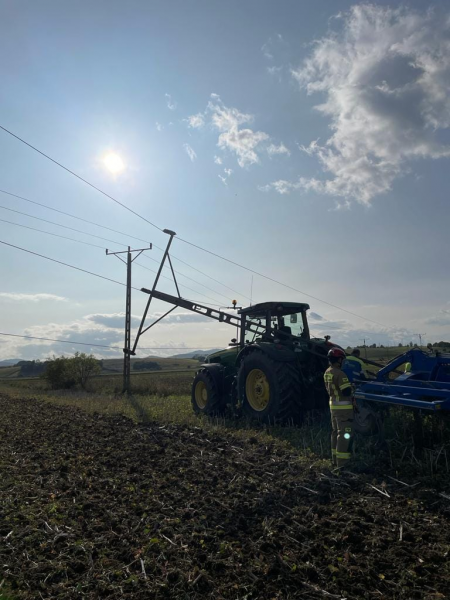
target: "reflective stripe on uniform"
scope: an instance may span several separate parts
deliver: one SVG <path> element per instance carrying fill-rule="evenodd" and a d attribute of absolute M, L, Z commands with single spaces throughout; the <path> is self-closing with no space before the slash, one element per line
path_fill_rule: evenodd
<path fill-rule="evenodd" d="M 337 451 L 336 449 L 332 449 L 331 452 L 334 457 L 336 455 Z"/>
<path fill-rule="evenodd" d="M 340 390 L 343 391 L 343 390 L 348 388 L 352 386 L 351 385 L 350 383 L 345 383 L 340 386 Z"/>
<path fill-rule="evenodd" d="M 352 404 L 338 405 L 337 405 L 330 403 L 330 408 L 332 411 L 337 410 L 346 410 L 353 409 L 353 405 Z"/>
<path fill-rule="evenodd" d="M 336 458 L 341 459 L 350 459 L 352 456 L 352 454 L 348 452 L 338 452 L 337 450 L 336 454 Z"/>

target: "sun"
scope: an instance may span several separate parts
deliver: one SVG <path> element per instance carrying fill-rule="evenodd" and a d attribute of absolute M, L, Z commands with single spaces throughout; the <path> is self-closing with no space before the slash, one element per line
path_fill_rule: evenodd
<path fill-rule="evenodd" d="M 110 152 L 111 153 L 106 154 L 103 159 L 103 163 L 107 170 L 114 175 L 117 175 L 123 172 L 125 168 L 125 165 L 122 159 L 118 154 Z"/>

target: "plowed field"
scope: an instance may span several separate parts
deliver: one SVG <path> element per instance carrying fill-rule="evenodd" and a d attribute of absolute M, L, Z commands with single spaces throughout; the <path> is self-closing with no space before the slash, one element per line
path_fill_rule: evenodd
<path fill-rule="evenodd" d="M 422 484 L 406 486 L 392 479 L 352 474 L 336 474 L 311 466 L 280 443 L 263 445 L 254 437 L 243 438 L 227 432 L 213 433 L 194 428 L 153 424 L 139 426 L 124 417 L 107 417 L 29 400 L 19 401 L 0 396 L 0 565 L 14 598 L 59 599 L 79 598 L 190 599 L 279 599 L 283 598 L 412 599 L 450 598 L 450 497 Z"/>

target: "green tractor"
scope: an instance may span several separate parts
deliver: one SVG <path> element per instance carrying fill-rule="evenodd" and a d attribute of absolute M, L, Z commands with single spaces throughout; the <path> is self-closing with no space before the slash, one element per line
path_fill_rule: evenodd
<path fill-rule="evenodd" d="M 245 416 L 265 422 L 299 422 L 307 411 L 326 408 L 328 401 L 323 382 L 323 374 L 328 365 L 327 354 L 333 345 L 326 339 L 311 338 L 306 313 L 309 308 L 308 304 L 288 302 L 265 302 L 239 310 L 239 340 L 233 339 L 228 348 L 210 355 L 195 376 L 192 388 L 192 404 L 195 412 L 210 415 L 223 414 L 228 407 L 241 409 Z"/>
<path fill-rule="evenodd" d="M 327 353 L 335 345 L 327 338 L 311 338 L 307 318 L 308 304 L 289 302 L 266 302 L 239 309 L 235 315 L 152 289 L 141 288 L 152 297 L 174 305 L 169 311 L 144 330 L 148 330 L 177 307 L 183 308 L 237 328 L 238 334 L 224 350 L 209 355 L 195 376 L 191 395 L 193 408 L 196 413 L 210 416 L 225 414 L 230 407 L 234 412 L 240 408 L 245 416 L 264 422 L 300 422 L 305 413 L 312 410 L 323 410 L 329 405 L 322 375 L 328 366 Z M 147 313 L 143 315 L 142 327 Z"/>

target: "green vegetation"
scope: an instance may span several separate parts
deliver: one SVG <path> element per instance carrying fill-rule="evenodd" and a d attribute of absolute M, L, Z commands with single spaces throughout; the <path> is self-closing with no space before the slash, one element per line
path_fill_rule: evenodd
<path fill-rule="evenodd" d="M 84 390 L 90 377 L 100 372 L 101 368 L 94 356 L 77 352 L 72 358 L 60 357 L 55 357 L 51 360 L 47 362 L 43 376 L 50 385 L 52 389 L 69 389 L 80 385 Z"/>

